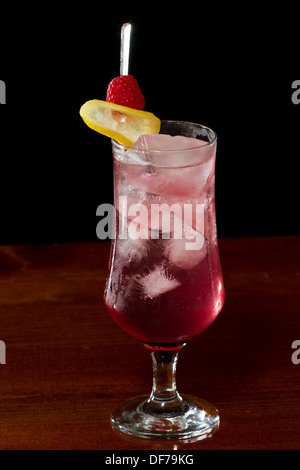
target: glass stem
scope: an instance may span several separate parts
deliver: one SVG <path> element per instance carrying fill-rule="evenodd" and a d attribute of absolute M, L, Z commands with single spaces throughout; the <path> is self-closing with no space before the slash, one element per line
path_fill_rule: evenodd
<path fill-rule="evenodd" d="M 176 386 L 176 368 L 179 351 L 162 351 L 152 351 L 151 353 L 153 369 L 153 385 L 151 394 L 148 400 L 143 403 L 143 410 L 146 414 L 162 418 L 167 418 L 179 416 L 186 412 L 188 406 L 184 399 L 178 394 Z"/>
<path fill-rule="evenodd" d="M 150 400 L 163 401 L 168 401 L 176 399 L 178 396 L 176 385 L 176 368 L 178 357 L 178 351 L 153 351 L 151 354 L 152 359 L 153 375 L 153 386 L 150 398 Z"/>

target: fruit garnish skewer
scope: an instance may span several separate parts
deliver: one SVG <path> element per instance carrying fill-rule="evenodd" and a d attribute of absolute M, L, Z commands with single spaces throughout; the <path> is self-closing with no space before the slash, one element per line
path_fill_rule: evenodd
<path fill-rule="evenodd" d="M 130 39 L 131 27 L 130 23 L 126 23 L 122 27 L 121 34 L 120 71 L 121 75 L 112 80 L 109 85 L 107 91 L 106 101 L 98 100 L 91 100 L 86 102 L 80 109 L 80 114 L 84 121 L 89 127 L 98 132 L 113 139 L 126 146 L 131 147 L 141 135 L 148 134 L 158 134 L 160 129 L 160 120 L 153 114 L 142 110 L 145 105 L 145 100 L 137 82 L 133 76 L 128 75 L 129 65 Z"/>

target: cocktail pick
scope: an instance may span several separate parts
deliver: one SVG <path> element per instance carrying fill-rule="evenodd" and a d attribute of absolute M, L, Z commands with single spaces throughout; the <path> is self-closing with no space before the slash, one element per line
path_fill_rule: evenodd
<path fill-rule="evenodd" d="M 129 67 L 129 61 L 130 45 L 131 25 L 130 23 L 126 23 L 122 25 L 121 32 L 121 39 L 120 60 L 120 75 L 128 75 Z"/>

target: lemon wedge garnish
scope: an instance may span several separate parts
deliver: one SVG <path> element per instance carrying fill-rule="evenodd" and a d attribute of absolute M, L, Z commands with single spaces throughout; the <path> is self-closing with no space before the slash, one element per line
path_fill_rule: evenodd
<path fill-rule="evenodd" d="M 141 135 L 146 134 L 159 134 L 161 121 L 152 113 L 134 109 L 108 102 L 99 100 L 89 100 L 80 108 L 80 114 L 85 123 L 92 129 L 113 139 L 126 146 L 132 146 Z"/>

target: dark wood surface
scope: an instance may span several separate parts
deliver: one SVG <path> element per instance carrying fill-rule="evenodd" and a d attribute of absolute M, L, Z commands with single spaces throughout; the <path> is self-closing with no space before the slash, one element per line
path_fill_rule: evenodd
<path fill-rule="evenodd" d="M 6 364 L 0 365 L 0 449 L 103 449 L 108 450 L 171 449 L 300 449 L 300 366 L 292 363 L 292 342 L 300 338 L 300 237 L 220 239 L 220 251 L 227 297 L 224 308 L 215 322 L 204 332 L 189 343 L 179 356 L 177 380 L 179 391 L 204 398 L 218 407 L 221 417 L 220 429 L 209 439 L 193 442 L 167 441 L 152 441 L 128 437 L 112 429 L 109 418 L 112 408 L 125 399 L 150 392 L 152 379 L 150 355 L 140 343 L 121 330 L 108 315 L 102 299 L 108 259 L 109 247 L 108 242 L 48 245 L 4 246 L 0 248 L 0 339 L 6 343 Z"/>

